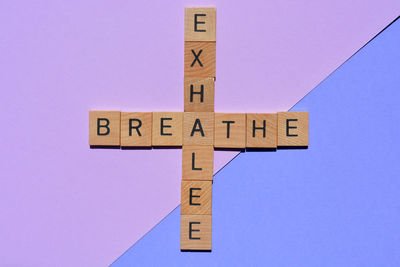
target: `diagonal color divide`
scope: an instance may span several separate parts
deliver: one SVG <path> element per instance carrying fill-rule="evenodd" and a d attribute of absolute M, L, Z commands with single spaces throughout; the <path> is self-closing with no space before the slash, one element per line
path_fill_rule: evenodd
<path fill-rule="evenodd" d="M 2 124 L 7 125 L 0 133 L 2 138 L 0 204 L 2 215 L 0 265 L 37 266 L 100 266 L 111 262 L 179 205 L 181 151 L 164 149 L 132 151 L 110 150 L 93 151 L 87 148 L 87 118 L 81 115 L 91 109 L 183 110 L 181 91 L 183 72 L 183 2 L 154 0 L 146 1 L 53 1 L 3 0 L 0 4 L 0 26 L 2 33 L 0 63 Z M 287 110 L 393 20 L 400 12 L 400 2 L 396 0 L 368 1 L 309 1 L 305 3 L 256 0 L 249 0 L 245 3 L 219 0 L 215 4 L 218 9 L 219 28 L 217 48 L 217 62 L 218 90 L 215 96 L 216 112 L 273 112 Z M 216 172 L 238 152 L 216 151 L 214 168 Z M 190 6 L 194 1 L 185 1 Z"/>
<path fill-rule="evenodd" d="M 398 154 L 400 147 L 400 129 L 396 122 L 400 120 L 399 92 L 400 76 L 400 18 L 343 65 L 296 105 L 293 110 L 310 110 L 310 127 L 312 144 L 308 150 L 302 151 L 294 150 L 277 153 L 266 153 L 250 152 L 242 153 L 228 166 L 214 178 L 213 219 L 213 253 L 208 254 L 190 253 L 179 253 L 179 206 L 140 240 L 113 263 L 111 267 L 140 266 L 321 266 L 327 267 L 348 266 L 400 266 L 400 257 L 398 250 L 400 243 L 399 220 L 400 189 Z"/>
<path fill-rule="evenodd" d="M 89 146 L 94 147 L 127 147 L 132 148 L 155 147 L 182 147 L 181 217 L 181 251 L 212 251 L 212 220 L 211 216 L 212 188 L 214 157 L 214 148 L 223 149 L 275 149 L 279 147 L 292 148 L 307 148 L 309 127 L 308 122 L 308 112 L 248 113 L 214 113 L 215 70 L 216 58 L 216 9 L 212 7 L 192 8 L 185 8 L 185 47 L 184 68 L 185 72 L 184 87 L 184 112 L 130 112 L 110 111 L 89 111 Z"/>

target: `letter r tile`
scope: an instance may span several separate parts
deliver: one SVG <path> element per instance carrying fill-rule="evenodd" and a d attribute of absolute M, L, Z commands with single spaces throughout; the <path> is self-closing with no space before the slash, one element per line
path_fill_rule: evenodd
<path fill-rule="evenodd" d="M 152 112 L 121 112 L 121 146 L 126 147 L 150 147 L 152 140 L 151 136 L 152 134 Z"/>

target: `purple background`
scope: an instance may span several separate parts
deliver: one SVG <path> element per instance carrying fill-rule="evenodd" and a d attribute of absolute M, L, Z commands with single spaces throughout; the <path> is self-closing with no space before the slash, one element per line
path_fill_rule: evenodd
<path fill-rule="evenodd" d="M 0 233 L 0 264 L 24 266 L 96 266 L 109 264 L 180 203 L 181 150 L 124 151 L 118 150 L 90 150 L 88 144 L 88 113 L 89 109 L 132 111 L 183 111 L 183 69 L 184 7 L 193 5 L 193 1 L 8 1 L 0 1 L 0 83 L 0 110 L 2 114 L 0 201 L 1 222 Z M 227 1 L 202 1 L 206 5 L 217 6 L 217 58 L 216 111 L 256 112 L 272 112 L 288 109 L 381 30 L 399 14 L 400 1 L 297 1 L 282 3 L 278 1 L 248 1 L 244 4 Z M 215 172 L 236 154 L 219 151 L 215 156 Z"/>

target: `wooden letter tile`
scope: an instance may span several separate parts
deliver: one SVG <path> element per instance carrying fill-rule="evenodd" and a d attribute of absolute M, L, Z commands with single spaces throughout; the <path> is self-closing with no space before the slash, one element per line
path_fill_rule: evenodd
<path fill-rule="evenodd" d="M 253 148 L 277 148 L 277 114 L 261 113 L 255 113 L 253 114 L 246 114 L 247 118 L 247 122 L 246 126 L 247 130 L 246 143 L 246 147 Z"/>
<path fill-rule="evenodd" d="M 184 61 L 184 73 L 185 77 L 215 77 L 216 46 L 216 42 L 185 42 Z"/>
<path fill-rule="evenodd" d="M 120 146 L 120 111 L 89 111 L 89 146 Z"/>
<path fill-rule="evenodd" d="M 308 147 L 309 142 L 309 112 L 278 112 L 278 146 Z"/>
<path fill-rule="evenodd" d="M 214 78 L 184 78 L 184 112 L 214 112 Z"/>
<path fill-rule="evenodd" d="M 199 8 L 191 7 L 187 7 L 185 10 L 185 41 L 216 41 L 216 8 L 212 7 L 197 7 Z"/>
<path fill-rule="evenodd" d="M 152 112 L 121 112 L 121 146 L 128 147 L 150 147 L 152 142 L 152 137 L 151 139 L 152 131 Z"/>
<path fill-rule="evenodd" d="M 212 225 L 211 215 L 181 215 L 181 250 L 198 250 L 211 251 L 212 235 L 211 233 Z"/>
<path fill-rule="evenodd" d="M 211 181 L 213 178 L 213 166 L 214 150 L 213 146 L 182 146 L 182 180 L 207 180 Z"/>
<path fill-rule="evenodd" d="M 182 133 L 183 117 L 182 112 L 153 112 L 152 142 L 152 146 L 182 146 Z"/>
<path fill-rule="evenodd" d="M 184 112 L 184 116 L 183 145 L 213 145 L 214 133 L 214 113 L 210 112 Z"/>
<path fill-rule="evenodd" d="M 181 215 L 211 215 L 212 197 L 212 181 L 181 181 Z"/>
<path fill-rule="evenodd" d="M 215 113 L 215 127 L 214 131 L 215 133 L 214 146 L 217 148 L 246 148 L 246 114 L 232 113 Z"/>

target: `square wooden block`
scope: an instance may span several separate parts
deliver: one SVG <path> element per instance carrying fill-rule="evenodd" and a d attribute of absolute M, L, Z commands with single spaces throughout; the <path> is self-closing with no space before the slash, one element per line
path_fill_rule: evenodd
<path fill-rule="evenodd" d="M 210 112 L 184 112 L 184 118 L 183 141 L 183 145 L 213 145 L 214 133 L 214 113 Z"/>
<path fill-rule="evenodd" d="M 181 181 L 181 215 L 211 215 L 212 209 L 212 181 Z"/>
<path fill-rule="evenodd" d="M 152 112 L 121 112 L 121 146 L 128 147 L 150 147 L 152 142 L 152 137 L 151 139 L 152 131 Z"/>
<path fill-rule="evenodd" d="M 246 114 L 234 113 L 215 113 L 215 125 L 214 134 L 215 132 L 214 146 L 217 148 L 246 148 Z"/>
<path fill-rule="evenodd" d="M 89 111 L 89 146 L 120 146 L 120 111 Z"/>
<path fill-rule="evenodd" d="M 152 146 L 182 146 L 182 138 L 183 116 L 183 112 L 153 112 L 152 142 Z"/>
<path fill-rule="evenodd" d="M 246 147 L 253 148 L 277 148 L 277 114 L 265 113 L 256 113 L 250 114 L 246 114 L 247 120 L 246 126 L 247 130 L 246 141 Z"/>
<path fill-rule="evenodd" d="M 285 146 L 290 147 L 288 146 L 301 147 L 307 147 L 309 143 L 309 112 L 278 112 L 278 146 Z"/>
<path fill-rule="evenodd" d="M 216 42 L 185 42 L 184 61 L 184 77 L 215 77 L 216 48 Z"/>
<path fill-rule="evenodd" d="M 213 146 L 182 146 L 182 180 L 207 180 L 211 181 L 213 178 L 214 149 Z"/>
<path fill-rule="evenodd" d="M 212 247 L 212 222 L 211 215 L 181 215 L 181 250 L 198 250 L 211 251 Z"/>
<path fill-rule="evenodd" d="M 184 112 L 214 112 L 214 78 L 184 78 Z"/>
<path fill-rule="evenodd" d="M 186 7 L 185 10 L 185 41 L 216 41 L 216 7 Z"/>

